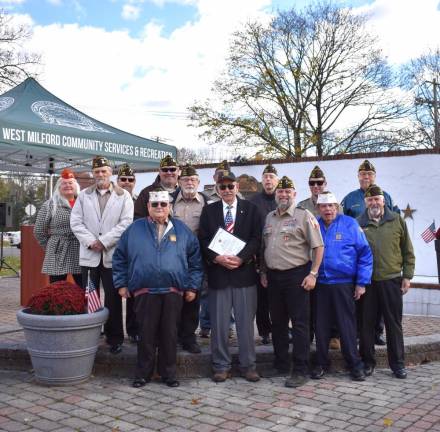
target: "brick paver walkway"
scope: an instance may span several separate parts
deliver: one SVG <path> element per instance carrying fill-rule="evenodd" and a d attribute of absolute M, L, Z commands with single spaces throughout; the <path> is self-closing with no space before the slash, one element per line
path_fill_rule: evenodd
<path fill-rule="evenodd" d="M 252 384 L 238 378 L 217 385 L 208 379 L 184 380 L 180 388 L 170 389 L 160 383 L 152 383 L 141 389 L 131 388 L 129 380 L 104 377 L 94 378 L 83 384 L 69 387 L 47 388 L 35 384 L 31 374 L 23 372 L 0 371 L 0 431 L 52 431 L 56 432 L 79 431 L 196 431 L 204 432 L 217 431 L 241 431 L 248 432 L 271 431 L 330 431 L 407 432 L 440 431 L 440 363 L 432 363 L 410 368 L 407 380 L 398 380 L 392 377 L 388 370 L 378 370 L 373 377 L 362 383 L 353 383 L 344 374 L 332 375 L 321 381 L 311 381 L 300 389 L 286 389 L 281 378 L 264 379 Z"/>

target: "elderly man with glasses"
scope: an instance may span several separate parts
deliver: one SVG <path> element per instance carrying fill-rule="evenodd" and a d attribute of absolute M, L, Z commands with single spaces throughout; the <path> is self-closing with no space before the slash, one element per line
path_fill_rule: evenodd
<path fill-rule="evenodd" d="M 199 243 L 197 239 L 188 227 L 181 221 L 170 217 L 170 198 L 167 191 L 151 191 L 149 195 L 148 210 L 149 216 L 135 221 L 123 234 L 113 257 L 113 284 L 122 298 L 134 297 L 140 340 L 137 346 L 137 364 L 133 387 L 144 387 L 151 379 L 155 369 L 156 349 L 158 347 L 158 371 L 163 382 L 170 387 L 176 387 L 180 385 L 176 377 L 177 345 L 177 327 L 181 312 L 183 301 L 190 302 L 194 300 L 202 282 L 203 272 Z"/>
<path fill-rule="evenodd" d="M 160 190 L 166 191 L 171 195 L 178 193 L 179 189 L 178 184 L 178 179 L 180 172 L 177 162 L 169 155 L 166 155 L 160 162 L 159 173 L 154 182 L 150 185 L 144 188 L 140 193 L 135 203 L 134 210 L 134 219 L 142 218 L 148 215 L 147 203 L 149 199 L 149 194 L 151 191 Z"/>

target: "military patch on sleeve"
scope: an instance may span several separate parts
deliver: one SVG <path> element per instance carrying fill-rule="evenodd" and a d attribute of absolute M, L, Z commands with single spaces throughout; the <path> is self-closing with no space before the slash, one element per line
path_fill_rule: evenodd
<path fill-rule="evenodd" d="M 312 216 L 308 218 L 308 221 L 314 229 L 319 229 L 319 224 L 315 217 Z"/>

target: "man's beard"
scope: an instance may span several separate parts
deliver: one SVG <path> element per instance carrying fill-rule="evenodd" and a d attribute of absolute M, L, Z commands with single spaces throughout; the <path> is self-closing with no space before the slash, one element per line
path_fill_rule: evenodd
<path fill-rule="evenodd" d="M 194 197 L 196 193 L 197 189 L 194 187 L 189 187 L 187 188 L 182 188 L 182 192 L 185 198 L 186 197 Z"/>
<path fill-rule="evenodd" d="M 368 208 L 368 210 L 369 216 L 372 218 L 377 219 L 381 217 L 383 213 L 383 209 L 382 207 L 378 205 L 375 205 Z"/>
<path fill-rule="evenodd" d="M 97 179 L 96 181 L 96 185 L 99 187 L 105 186 L 110 183 L 109 182 L 108 179 Z"/>
<path fill-rule="evenodd" d="M 275 198 L 277 205 L 278 209 L 282 210 L 283 211 L 287 210 L 292 204 L 293 203 L 293 199 L 288 199 L 286 202 L 285 200 L 281 201 L 277 198 Z"/>

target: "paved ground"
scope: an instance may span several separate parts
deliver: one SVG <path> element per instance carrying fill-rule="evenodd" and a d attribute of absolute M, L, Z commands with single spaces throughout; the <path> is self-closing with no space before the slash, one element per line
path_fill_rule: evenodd
<path fill-rule="evenodd" d="M 0 431 L 85 431 L 89 432 L 98 431 L 243 431 L 249 432 L 268 431 L 333 431 L 389 431 L 440 431 L 440 362 L 410 368 L 408 380 L 397 380 L 386 370 L 380 370 L 365 383 L 353 383 L 344 375 L 332 375 L 321 381 L 311 381 L 300 389 L 286 389 L 281 378 L 264 379 L 258 383 L 251 384 L 239 378 L 220 384 L 215 384 L 207 378 L 198 380 L 184 380 L 180 388 L 170 389 L 159 383 L 152 383 L 142 389 L 130 388 L 130 381 L 104 377 L 91 379 L 82 385 L 58 388 L 47 388 L 35 384 L 31 374 L 23 372 L 0 371 Z"/>

